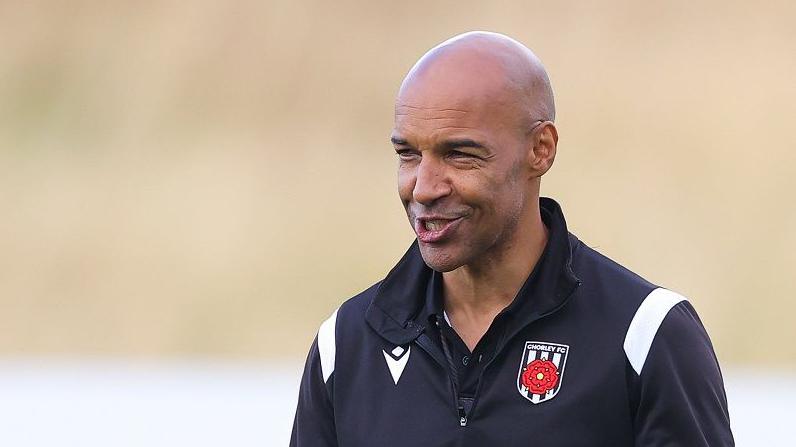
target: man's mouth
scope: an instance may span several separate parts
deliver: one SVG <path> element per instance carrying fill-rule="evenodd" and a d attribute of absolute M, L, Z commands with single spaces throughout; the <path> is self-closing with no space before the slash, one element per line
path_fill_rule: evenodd
<path fill-rule="evenodd" d="M 433 243 L 440 242 L 451 236 L 463 218 L 460 217 L 450 219 L 435 217 L 422 217 L 416 219 L 415 229 L 419 240 L 425 243 Z"/>
<path fill-rule="evenodd" d="M 439 231 L 443 229 L 445 225 L 446 225 L 451 221 L 449 220 L 437 219 L 439 220 L 428 220 L 424 222 L 425 229 L 431 231 Z"/>

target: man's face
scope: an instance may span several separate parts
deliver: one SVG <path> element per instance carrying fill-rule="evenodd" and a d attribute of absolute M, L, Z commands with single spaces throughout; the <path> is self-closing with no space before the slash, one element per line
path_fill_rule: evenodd
<path fill-rule="evenodd" d="M 461 92 L 454 88 L 438 88 L 432 84 L 404 89 L 398 97 L 392 141 L 399 158 L 398 180 L 399 194 L 411 224 L 417 235 L 422 256 L 427 265 L 438 271 L 450 271 L 464 265 L 475 266 L 498 259 L 510 244 L 530 194 L 526 164 L 528 137 L 527 129 L 520 129 L 517 111 L 506 94 Z M 479 87 L 475 84 L 472 91 L 479 92 Z"/>

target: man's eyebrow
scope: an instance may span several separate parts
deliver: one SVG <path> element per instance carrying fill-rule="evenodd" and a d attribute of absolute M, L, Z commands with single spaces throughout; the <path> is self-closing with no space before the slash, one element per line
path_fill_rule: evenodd
<path fill-rule="evenodd" d="M 487 150 L 489 149 L 483 144 L 471 139 L 463 138 L 465 139 L 459 139 L 447 140 L 443 142 L 439 145 L 441 149 L 451 150 L 464 147 L 477 148 Z"/>
<path fill-rule="evenodd" d="M 461 139 L 453 139 L 444 141 L 438 145 L 439 148 L 445 150 L 453 150 L 466 147 L 487 150 L 489 150 L 487 146 L 474 140 L 467 138 L 463 138 Z M 395 146 L 410 146 L 407 140 L 394 136 L 389 139 Z"/>

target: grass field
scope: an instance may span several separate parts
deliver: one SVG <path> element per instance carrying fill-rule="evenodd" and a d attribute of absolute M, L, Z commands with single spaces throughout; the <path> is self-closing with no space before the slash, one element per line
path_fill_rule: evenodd
<path fill-rule="evenodd" d="M 147 365 L 105 361 L 84 362 L 7 361 L 0 363 L 0 445 L 12 447 L 42 447 L 49 446 L 78 447 L 159 447 L 188 446 L 199 447 L 232 446 L 239 447 L 286 446 L 289 439 L 301 367 L 297 362 L 276 365 L 231 363 L 191 362 Z M 747 447 L 796 446 L 796 428 L 792 425 L 796 415 L 796 375 L 736 369 L 725 372 L 733 428 L 737 445 Z"/>

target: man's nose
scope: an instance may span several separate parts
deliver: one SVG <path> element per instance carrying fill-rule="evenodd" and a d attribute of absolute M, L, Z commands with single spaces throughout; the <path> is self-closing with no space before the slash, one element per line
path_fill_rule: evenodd
<path fill-rule="evenodd" d="M 437 200 L 450 194 L 451 192 L 451 186 L 446 174 L 444 167 L 437 161 L 426 157 L 419 163 L 416 174 L 416 179 L 413 191 L 413 198 L 418 203 L 426 205 L 430 205 Z"/>

